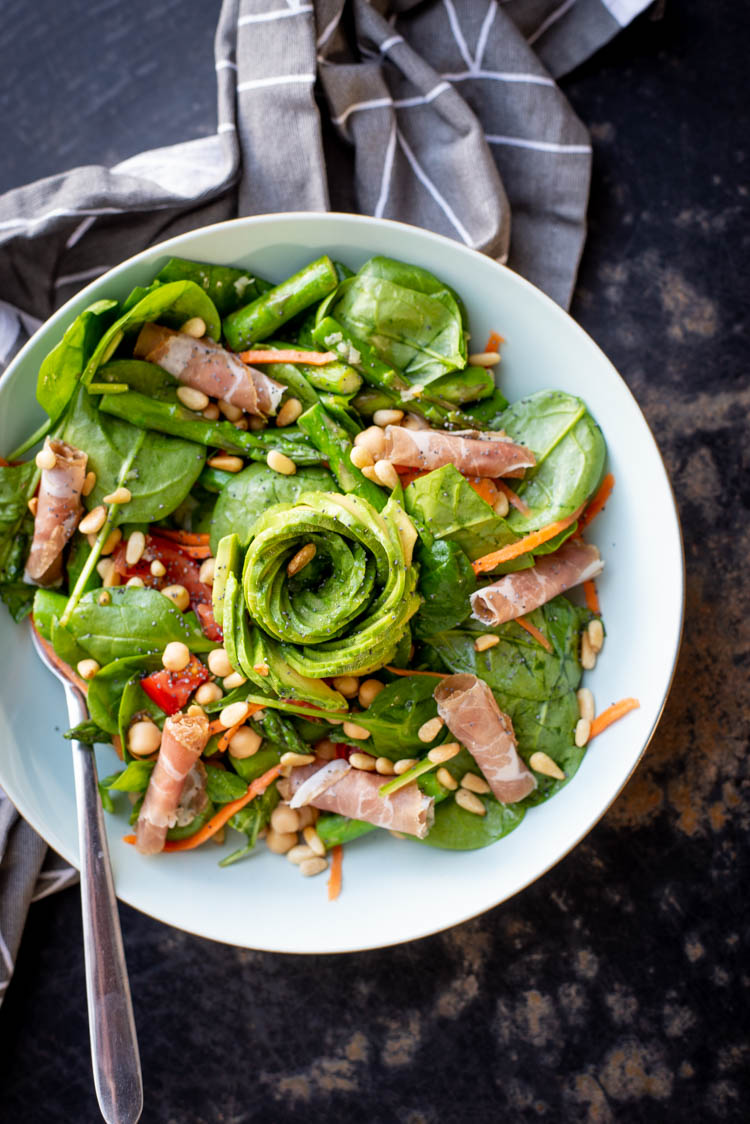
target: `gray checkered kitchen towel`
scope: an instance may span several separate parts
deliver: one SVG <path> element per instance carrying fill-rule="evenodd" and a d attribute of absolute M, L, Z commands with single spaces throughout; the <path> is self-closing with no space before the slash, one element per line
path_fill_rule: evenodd
<path fill-rule="evenodd" d="M 409 222 L 450 236 L 509 264 L 567 307 L 584 241 L 591 162 L 590 138 L 554 81 L 588 57 L 647 6 L 650 0 L 361 0 L 224 0 L 215 41 L 219 121 L 214 135 L 140 154 L 112 167 L 83 166 L 8 192 L 0 200 L 0 367 L 8 361 L 38 324 L 86 283 L 135 252 L 175 234 L 239 215 L 297 210 L 328 210 L 331 200 L 362 213 Z M 0 1002 L 10 979 L 29 904 L 76 878 L 19 817 L 0 791 Z M 329 146 L 348 146 L 354 158 L 325 162 L 324 135 Z M 285 135 L 284 149 L 268 147 L 267 137 Z"/>

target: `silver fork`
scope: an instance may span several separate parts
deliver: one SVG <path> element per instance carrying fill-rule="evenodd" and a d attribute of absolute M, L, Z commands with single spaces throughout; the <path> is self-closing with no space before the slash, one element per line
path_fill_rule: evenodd
<path fill-rule="evenodd" d="M 93 1072 L 97 1097 L 103 1118 L 110 1124 L 137 1124 L 143 1108 L 143 1087 L 137 1037 L 98 784 L 93 749 L 73 739 L 72 748 L 78 824 L 85 970 Z M 38 657 L 64 686 L 70 726 L 76 726 L 89 718 L 83 694 L 54 664 L 37 632 L 32 628 L 32 638 Z"/>

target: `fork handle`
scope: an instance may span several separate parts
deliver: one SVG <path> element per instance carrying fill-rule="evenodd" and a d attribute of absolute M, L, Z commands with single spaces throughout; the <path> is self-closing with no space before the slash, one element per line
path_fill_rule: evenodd
<path fill-rule="evenodd" d="M 72 748 L 78 822 L 85 970 L 93 1072 L 98 1101 L 104 1119 L 110 1124 L 136 1124 L 143 1108 L 143 1090 L 138 1044 L 101 802 L 98 789 L 96 764 L 92 748 L 74 740 Z M 75 687 L 66 682 L 65 687 L 69 718 L 73 726 L 88 718 L 83 698 Z"/>

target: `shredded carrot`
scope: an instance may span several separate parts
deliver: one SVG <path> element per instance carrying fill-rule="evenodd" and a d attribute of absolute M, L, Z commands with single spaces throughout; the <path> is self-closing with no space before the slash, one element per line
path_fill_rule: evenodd
<path fill-rule="evenodd" d="M 428 671 L 413 670 L 397 668 L 386 664 L 384 669 L 398 676 L 427 676 L 436 677 L 441 679 L 445 678 L 447 673 L 436 673 Z"/>
<path fill-rule="evenodd" d="M 171 852 L 189 850 L 197 847 L 217 833 L 222 827 L 226 825 L 233 815 L 257 796 L 261 795 L 280 774 L 280 766 L 276 765 L 251 783 L 245 795 L 225 805 L 197 832 L 193 835 L 184 839 L 165 842 L 164 851 Z"/>
<path fill-rule="evenodd" d="M 488 337 L 485 347 L 485 352 L 493 352 L 498 350 L 500 345 L 505 342 L 503 337 L 498 332 L 492 331 Z"/>
<path fill-rule="evenodd" d="M 311 352 L 291 349 L 285 350 L 270 349 L 250 350 L 239 353 L 239 358 L 246 364 L 283 363 L 299 363 L 317 366 L 321 366 L 337 360 L 339 357 L 333 352 Z"/>
<path fill-rule="evenodd" d="M 609 472 L 604 478 L 600 486 L 592 499 L 586 508 L 581 518 L 579 530 L 583 530 L 602 510 L 605 506 L 612 492 L 615 483 L 614 476 Z"/>
<path fill-rule="evenodd" d="M 250 703 L 248 706 L 248 712 L 240 721 L 230 728 L 226 728 L 219 718 L 209 722 L 209 735 L 221 734 L 217 748 L 222 751 L 226 749 L 231 739 L 240 727 L 244 724 L 247 719 L 257 712 L 263 709 L 263 704 L 255 703 Z"/>
<path fill-rule="evenodd" d="M 529 633 L 535 639 L 549 652 L 552 653 L 552 647 L 549 641 L 539 629 L 522 616 L 515 618 L 516 623 Z"/>
<path fill-rule="evenodd" d="M 217 744 L 217 748 L 219 751 L 223 751 L 227 749 L 232 738 L 234 736 L 244 723 L 245 719 L 243 718 L 232 727 L 225 730 L 224 734 L 220 738 Z"/>
<path fill-rule="evenodd" d="M 465 477 L 467 482 L 480 498 L 484 500 L 493 508 L 499 496 L 499 484 L 491 479 L 486 477 L 472 476 Z"/>
<path fill-rule="evenodd" d="M 514 559 L 528 552 L 545 543 L 570 526 L 580 517 L 582 507 L 569 516 L 554 522 L 521 538 L 514 543 L 509 544 L 473 562 L 473 568 L 476 574 L 483 573 L 491 570 L 501 563 Z"/>
<path fill-rule="evenodd" d="M 626 698 L 612 705 L 605 710 L 592 721 L 590 730 L 589 741 L 602 732 L 615 722 L 626 715 L 631 711 L 640 707 L 640 701 L 634 698 Z"/>
<path fill-rule="evenodd" d="M 328 900 L 333 901 L 337 899 L 341 891 L 342 881 L 342 863 L 343 849 L 341 843 L 332 848 L 331 857 L 331 869 L 327 887 L 328 891 Z"/>
<path fill-rule="evenodd" d="M 189 532 L 184 530 L 178 530 L 155 528 L 155 534 L 172 540 L 183 546 L 208 546 L 210 542 L 210 537 L 208 533 Z"/>
<path fill-rule="evenodd" d="M 596 585 L 594 579 L 589 579 L 583 583 L 583 588 L 587 606 L 590 611 L 598 615 L 600 614 L 600 607 Z"/>
<path fill-rule="evenodd" d="M 503 481 L 499 479 L 495 481 L 498 490 L 505 494 L 510 504 L 519 511 L 522 515 L 527 516 L 530 514 L 530 509 L 523 499 Z"/>
<path fill-rule="evenodd" d="M 209 736 L 212 736 L 216 734 L 221 733 L 226 729 L 218 718 L 209 722 Z"/>

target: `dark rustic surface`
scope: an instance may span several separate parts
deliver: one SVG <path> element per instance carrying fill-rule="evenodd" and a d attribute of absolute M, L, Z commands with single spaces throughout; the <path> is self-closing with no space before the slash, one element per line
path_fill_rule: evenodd
<path fill-rule="evenodd" d="M 612 358 L 639 399 L 663 449 L 682 512 L 688 568 L 686 635 L 672 694 L 654 742 L 624 794 L 583 844 L 535 886 L 476 921 L 416 944 L 356 956 L 296 958 L 234 950 L 173 931 L 123 906 L 121 911 L 143 1055 L 147 1124 L 245 1124 L 351 1120 L 427 1124 L 478 1121 L 648 1122 L 745 1120 L 748 1092 L 748 772 L 748 478 L 745 457 L 749 362 L 743 326 L 749 293 L 746 56 L 750 23 L 746 4 L 669 2 L 663 20 L 644 17 L 564 84 L 576 108 L 593 130 L 595 153 L 590 235 L 573 312 Z M 217 3 L 5 1 L 2 44 L 4 141 L 0 189 L 79 163 L 116 160 L 146 147 L 211 132 L 215 105 L 211 45 Z M 72 890 L 33 906 L 15 976 L 0 1016 L 0 1119 L 45 1124 L 98 1120 L 90 1076 L 78 896 Z"/>

